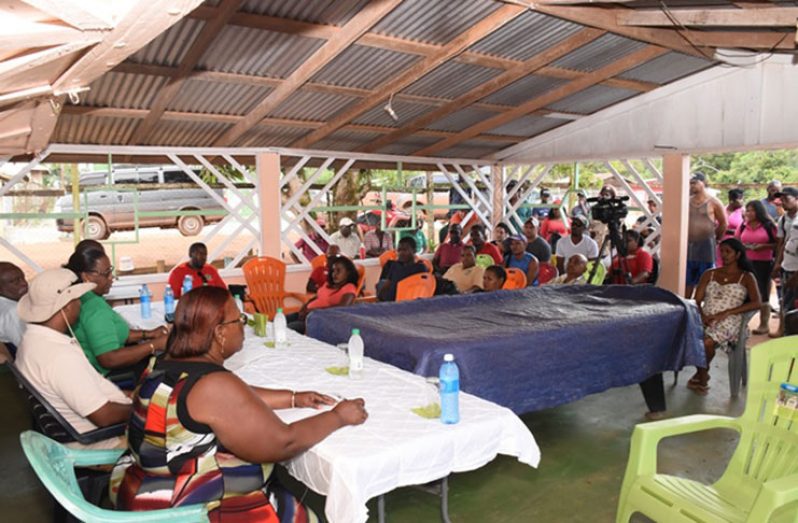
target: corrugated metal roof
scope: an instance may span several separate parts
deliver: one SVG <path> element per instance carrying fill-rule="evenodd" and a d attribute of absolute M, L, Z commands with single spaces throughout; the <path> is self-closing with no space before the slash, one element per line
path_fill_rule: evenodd
<path fill-rule="evenodd" d="M 310 81 L 334 85 L 367 89 L 372 89 L 388 79 L 396 76 L 421 58 L 419 56 L 382 49 L 354 44 L 340 54 L 313 77 Z"/>
<path fill-rule="evenodd" d="M 140 121 L 139 119 L 96 117 L 83 116 L 61 113 L 50 141 L 56 143 L 101 144 L 123 145 L 127 143 Z"/>
<path fill-rule="evenodd" d="M 392 106 L 398 117 L 398 122 L 393 120 L 384 109 L 387 99 L 352 121 L 354 123 L 366 125 L 375 125 L 393 127 L 398 127 L 407 123 L 422 115 L 434 110 L 436 107 L 428 104 L 420 104 L 394 99 L 392 103 Z"/>
<path fill-rule="evenodd" d="M 513 106 L 535 98 L 554 88 L 564 84 L 566 80 L 543 76 L 539 76 L 533 74 L 520 79 L 483 99 L 485 102 Z"/>
<path fill-rule="evenodd" d="M 493 12 L 502 7 L 503 3 L 490 0 L 405 0 L 374 27 L 373 32 L 429 43 L 445 44 Z"/>
<path fill-rule="evenodd" d="M 237 147 L 286 147 L 312 130 L 309 129 L 296 127 L 284 127 L 269 125 L 258 125 L 249 130 L 236 141 L 233 145 Z"/>
<path fill-rule="evenodd" d="M 481 109 L 471 107 L 467 107 L 438 120 L 427 127 L 428 129 L 456 132 L 461 131 L 481 121 L 493 116 L 498 113 Z"/>
<path fill-rule="evenodd" d="M 312 23 L 341 26 L 347 22 L 367 4 L 370 0 L 328 0 L 321 2 L 314 0 L 295 0 L 291 1 L 281 0 L 246 0 L 240 11 Z"/>
<path fill-rule="evenodd" d="M 641 94 L 637 91 L 617 88 L 601 85 L 597 85 L 576 93 L 548 106 L 550 110 L 580 114 L 589 114 L 626 99 Z"/>
<path fill-rule="evenodd" d="M 160 120 L 150 134 L 144 138 L 145 144 L 193 146 L 206 146 L 210 144 L 231 126 L 230 124 L 215 122 Z"/>
<path fill-rule="evenodd" d="M 563 68 L 587 72 L 597 70 L 625 56 L 646 46 L 647 44 L 612 34 L 605 34 L 597 39 L 559 59 L 553 65 Z"/>
<path fill-rule="evenodd" d="M 270 87 L 242 84 L 233 84 L 225 82 L 190 79 L 186 81 L 171 103 L 167 106 L 168 110 L 216 114 L 243 115 L 247 113 L 271 91 Z"/>
<path fill-rule="evenodd" d="M 339 94 L 312 91 L 301 89 L 291 95 L 280 105 L 270 112 L 268 116 L 279 118 L 284 118 L 307 121 L 322 121 L 330 118 L 351 104 L 356 98 Z"/>
<path fill-rule="evenodd" d="M 582 29 L 582 26 L 535 12 L 530 11 L 521 15 L 490 35 L 471 46 L 470 50 L 477 52 L 515 60 L 526 60 L 545 50 Z"/>
<path fill-rule="evenodd" d="M 416 152 L 441 140 L 439 137 L 412 135 L 396 141 L 381 148 L 377 152 L 380 154 L 408 155 Z"/>
<path fill-rule="evenodd" d="M 90 85 L 90 90 L 83 95 L 81 105 L 100 107 L 112 107 L 130 109 L 149 109 L 155 97 L 167 82 L 167 78 L 158 76 L 122 73 L 112 71 L 103 75 Z"/>
<path fill-rule="evenodd" d="M 503 142 L 486 142 L 478 140 L 468 140 L 435 154 L 438 156 L 457 158 L 482 158 L 515 144 L 511 142 L 501 143 Z"/>
<path fill-rule="evenodd" d="M 525 137 L 531 137 L 537 135 L 553 128 L 570 122 L 571 120 L 533 115 L 527 115 L 519 118 L 499 127 L 490 130 L 488 134 L 507 135 Z"/>
<path fill-rule="evenodd" d="M 338 130 L 320 141 L 313 145 L 313 149 L 337 151 L 351 151 L 374 140 L 381 135 L 380 133 L 349 130 Z"/>
<path fill-rule="evenodd" d="M 474 88 L 501 74 L 503 70 L 450 61 L 438 67 L 402 91 L 409 94 L 439 98 L 454 99 L 468 92 Z"/>
<path fill-rule="evenodd" d="M 174 67 L 179 65 L 188 50 L 204 26 L 205 21 L 189 18 L 184 18 L 128 58 L 128 60 L 138 63 L 154 64 Z"/>
<path fill-rule="evenodd" d="M 323 44 L 325 40 L 263 30 L 227 25 L 220 33 L 198 63 L 199 68 L 208 70 L 278 78 L 284 78 L 288 76 Z"/>
<path fill-rule="evenodd" d="M 621 78 L 651 82 L 659 84 L 664 84 L 715 65 L 711 61 L 675 52 L 672 52 L 661 56 L 625 72 L 619 75 Z"/>

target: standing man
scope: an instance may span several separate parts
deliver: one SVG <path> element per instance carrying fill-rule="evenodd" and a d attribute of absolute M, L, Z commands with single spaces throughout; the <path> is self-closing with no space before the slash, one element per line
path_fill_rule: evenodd
<path fill-rule="evenodd" d="M 17 304 L 21 297 L 28 292 L 28 286 L 24 274 L 20 268 L 9 262 L 0 262 L 0 342 L 4 343 L 12 356 L 16 353 L 16 349 L 20 346 L 25 330 L 25 324 L 20 318 L 17 312 Z"/>
<path fill-rule="evenodd" d="M 547 217 L 549 213 L 550 209 L 549 207 L 534 207 L 532 210 L 532 216 L 538 218 L 539 220 Z M 550 191 L 545 188 L 541 188 L 540 192 L 541 204 L 544 205 L 549 205 Z"/>
<path fill-rule="evenodd" d="M 782 287 L 782 302 L 779 328 L 777 332 L 771 334 L 772 337 L 779 337 L 783 335 L 784 329 L 784 318 L 786 313 L 795 308 L 795 300 L 798 295 L 798 276 L 798 233 L 796 216 L 798 215 L 798 189 L 791 187 L 785 187 L 776 195 L 781 201 L 785 213 L 779 218 L 777 228 L 777 236 L 776 257 L 773 272 L 773 278 L 781 277 Z"/>
<path fill-rule="evenodd" d="M 563 273 L 570 257 L 575 254 L 582 254 L 590 261 L 598 259 L 599 253 L 599 247 L 595 240 L 584 234 L 587 228 L 587 219 L 580 216 L 572 218 L 571 235 L 560 239 L 557 245 L 556 253 L 557 257 L 557 267 L 559 272 Z"/>
<path fill-rule="evenodd" d="M 690 190 L 688 233 L 687 269 L 686 282 L 686 298 L 691 298 L 694 290 L 704 272 L 714 267 L 716 248 L 716 242 L 721 240 L 726 232 L 727 220 L 724 208 L 718 199 L 710 195 L 706 189 L 707 182 L 705 174 L 695 171 L 690 181 Z"/>
<path fill-rule="evenodd" d="M 227 287 L 217 271 L 213 266 L 206 263 L 208 254 L 206 244 L 199 242 L 195 242 L 189 248 L 189 252 L 190 260 L 173 268 L 170 274 L 168 281 L 173 291 L 176 299 L 181 297 L 183 282 L 186 276 L 192 276 L 192 288 L 200 287 L 205 285 L 218 287 L 226 289 Z"/>
<path fill-rule="evenodd" d="M 344 217 L 339 220 L 339 230 L 331 236 L 332 243 L 339 247 L 341 254 L 353 260 L 358 257 L 361 245 L 360 239 L 357 234 L 353 234 L 353 227 L 354 223 L 349 217 Z"/>
<path fill-rule="evenodd" d="M 767 187 L 767 196 L 761 200 L 765 207 L 768 213 L 775 222 L 777 222 L 784 211 L 777 202 L 778 198 L 778 194 L 782 189 L 782 183 L 778 180 L 772 180 Z M 765 297 L 763 297 L 763 301 L 765 301 Z"/>

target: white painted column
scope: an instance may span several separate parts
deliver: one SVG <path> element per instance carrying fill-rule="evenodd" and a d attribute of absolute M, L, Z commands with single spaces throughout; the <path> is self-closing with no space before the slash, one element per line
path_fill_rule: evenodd
<path fill-rule="evenodd" d="M 689 204 L 690 156 L 683 154 L 666 154 L 663 158 L 663 169 L 664 185 L 662 210 L 663 220 L 661 231 L 660 270 L 658 285 L 679 295 L 684 296 L 685 285 Z"/>
<path fill-rule="evenodd" d="M 282 246 L 281 239 L 281 202 L 280 179 L 281 175 L 280 164 L 280 155 L 273 153 L 257 154 L 256 164 L 260 210 L 260 240 L 261 244 L 260 255 L 281 259 Z"/>

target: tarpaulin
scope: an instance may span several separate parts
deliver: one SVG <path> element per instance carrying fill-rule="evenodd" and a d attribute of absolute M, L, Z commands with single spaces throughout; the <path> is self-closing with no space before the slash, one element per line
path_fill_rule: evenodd
<path fill-rule="evenodd" d="M 696 307 L 666 290 L 649 286 L 546 286 L 520 290 L 441 297 L 397 303 L 367 304 L 314 311 L 307 320 L 308 336 L 333 344 L 347 342 L 352 328 L 359 328 L 365 344 L 365 355 L 423 376 L 436 376 L 446 353 L 453 353 L 460 370 L 462 390 L 507 407 L 518 413 L 534 411 L 574 401 L 589 394 L 637 383 L 660 371 L 705 364 L 701 322 Z"/>

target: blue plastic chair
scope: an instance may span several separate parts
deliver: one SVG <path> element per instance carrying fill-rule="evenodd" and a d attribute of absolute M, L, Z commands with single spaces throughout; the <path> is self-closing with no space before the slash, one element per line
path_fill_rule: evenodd
<path fill-rule="evenodd" d="M 25 431 L 20 436 L 21 444 L 26 457 L 40 480 L 55 499 L 71 514 L 80 520 L 88 523 L 189 522 L 208 522 L 206 505 L 194 505 L 183 507 L 149 511 L 131 512 L 115 511 L 100 508 L 86 501 L 82 495 L 75 474 L 75 467 L 85 467 L 114 464 L 122 453 L 122 449 L 110 450 L 81 450 L 68 448 L 39 433 L 32 431 Z"/>

